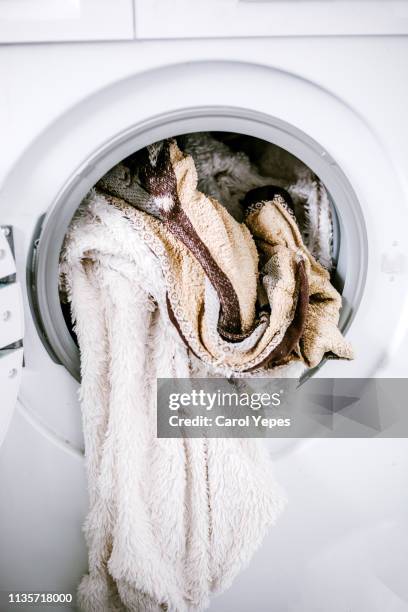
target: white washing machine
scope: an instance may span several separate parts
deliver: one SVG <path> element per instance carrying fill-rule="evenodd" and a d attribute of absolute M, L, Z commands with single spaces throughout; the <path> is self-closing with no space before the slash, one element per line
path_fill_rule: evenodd
<path fill-rule="evenodd" d="M 327 186 L 335 213 L 337 281 L 344 297 L 340 325 L 355 347 L 356 359 L 350 363 L 327 361 L 316 375 L 332 377 L 407 377 L 408 327 L 408 37 L 408 1 L 386 0 L 121 0 L 1 1 L 0 6 L 0 132 L 3 138 L 0 156 L 0 349 L 0 568 L 1 612 L 15 609 L 5 596 L 12 591 L 73 593 L 88 563 L 81 528 L 87 508 L 80 409 L 77 397 L 78 352 L 63 318 L 58 295 L 58 254 L 68 222 L 85 193 L 108 169 L 135 150 L 162 138 L 195 131 L 227 131 L 260 138 L 286 149 L 310 167 Z M 226 593 L 212 600 L 213 612 L 271 612 L 406 612 L 408 608 L 407 562 L 408 520 L 408 446 L 406 440 L 379 438 L 371 439 L 311 439 L 284 444 L 270 443 L 277 474 L 289 497 L 288 509 L 252 561 Z"/>

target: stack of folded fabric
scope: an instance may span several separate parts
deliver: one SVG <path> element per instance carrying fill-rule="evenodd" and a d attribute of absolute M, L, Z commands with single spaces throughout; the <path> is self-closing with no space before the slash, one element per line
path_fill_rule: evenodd
<path fill-rule="evenodd" d="M 306 246 L 294 214 L 295 203 L 281 185 L 271 185 L 248 169 L 245 194 L 241 194 L 242 219 L 237 220 L 217 199 L 198 190 L 196 165 L 187 150 L 194 149 L 193 142 L 183 142 L 185 153 L 174 140 L 157 143 L 113 168 L 87 197 L 72 221 L 61 256 L 61 282 L 68 296 L 81 353 L 81 396 L 90 499 L 90 509 L 85 528 L 89 552 L 89 572 L 79 587 L 79 605 L 86 611 L 115 610 L 201 610 L 209 605 L 209 596 L 228 587 L 239 570 L 248 560 L 284 506 L 284 496 L 272 478 L 270 461 L 259 439 L 156 439 L 155 380 L 159 377 L 188 377 L 198 371 L 204 376 L 283 376 L 294 367 L 315 367 L 325 356 L 350 359 L 353 351 L 337 328 L 341 297 L 331 285 L 328 271 L 318 262 Z M 230 179 L 228 190 L 238 193 Z"/>

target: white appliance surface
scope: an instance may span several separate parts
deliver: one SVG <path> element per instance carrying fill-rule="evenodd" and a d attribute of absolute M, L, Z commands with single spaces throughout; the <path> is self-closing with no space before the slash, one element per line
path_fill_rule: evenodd
<path fill-rule="evenodd" d="M 400 36 L 294 37 L 99 42 L 6 45 L 0 48 L 0 128 L 3 146 L 0 156 L 0 225 L 12 225 L 18 279 L 21 285 L 25 322 L 24 363 L 14 416 L 6 404 L 0 430 L 6 435 L 0 453 L 0 589 L 73 592 L 86 566 L 86 552 L 81 530 L 87 504 L 77 384 L 64 368 L 52 361 L 38 337 L 27 300 L 26 281 L 27 253 L 38 217 L 45 213 L 66 181 L 97 148 L 135 124 L 166 112 L 197 107 L 216 106 L 249 109 L 279 117 L 315 138 L 343 169 L 359 198 L 367 229 L 369 253 L 365 294 L 347 335 L 356 346 L 355 362 L 325 364 L 322 376 L 407 376 L 408 322 L 408 247 L 406 237 L 408 222 L 408 125 L 405 117 L 408 104 L 408 39 Z M 247 568 L 226 593 L 214 599 L 211 609 L 217 612 L 256 610 L 260 612 L 407 612 L 408 591 L 405 577 L 408 497 L 406 482 L 408 450 L 405 439 L 310 440 L 270 441 L 277 477 L 286 489 L 289 500 L 288 509 Z M 393 10 L 405 11 L 405 2 L 392 2 Z M 146 33 L 150 26 L 145 12 Z"/>
<path fill-rule="evenodd" d="M 114 4 L 108 0 L 0 0 L 0 42 L 11 43 L 20 42 L 153 39 L 177 39 L 262 36 L 343 35 L 408 34 L 408 5 L 406 0 L 168 0 L 116 0 Z"/>

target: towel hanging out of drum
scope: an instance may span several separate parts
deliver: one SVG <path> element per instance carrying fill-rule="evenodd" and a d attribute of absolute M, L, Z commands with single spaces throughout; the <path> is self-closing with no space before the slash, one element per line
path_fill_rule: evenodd
<path fill-rule="evenodd" d="M 282 376 L 290 366 L 315 367 L 325 356 L 352 359 L 352 350 L 337 328 L 341 298 L 330 282 L 329 273 L 307 249 L 292 209 L 297 207 L 286 191 L 253 174 L 241 157 L 242 175 L 247 188 L 241 198 L 245 213 L 239 221 L 215 199 L 197 189 L 197 171 L 192 157 L 181 150 L 173 139 L 157 143 L 114 167 L 85 199 L 71 223 L 61 255 L 61 286 L 70 304 L 81 356 L 81 398 L 90 502 L 85 531 L 89 552 L 89 574 L 83 577 L 78 591 L 81 610 L 192 612 L 208 607 L 210 594 L 225 590 L 250 558 L 284 507 L 285 495 L 273 479 L 271 460 L 259 439 L 160 439 L 156 438 L 155 383 L 157 378 L 201 376 Z M 223 177 L 223 197 L 226 178 L 231 192 L 231 175 Z"/>

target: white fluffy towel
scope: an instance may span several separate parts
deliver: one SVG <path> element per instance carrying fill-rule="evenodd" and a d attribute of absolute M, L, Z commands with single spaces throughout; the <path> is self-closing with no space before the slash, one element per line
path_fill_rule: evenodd
<path fill-rule="evenodd" d="M 163 276 L 157 259 L 122 212 L 92 192 L 75 217 L 65 241 L 61 265 L 62 278 L 70 301 L 81 353 L 82 384 L 81 397 L 90 501 L 90 507 L 84 530 L 89 550 L 89 572 L 79 585 L 79 607 L 86 612 L 123 611 L 142 612 L 202 610 L 209 606 L 209 595 L 226 589 L 257 548 L 267 529 L 279 515 L 284 505 L 284 497 L 272 478 L 271 463 L 260 439 L 160 439 L 156 438 L 156 377 L 187 377 L 191 375 L 191 359 L 178 333 L 169 320 Z"/>

